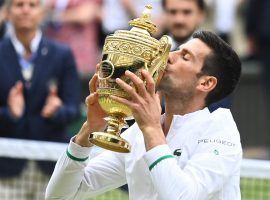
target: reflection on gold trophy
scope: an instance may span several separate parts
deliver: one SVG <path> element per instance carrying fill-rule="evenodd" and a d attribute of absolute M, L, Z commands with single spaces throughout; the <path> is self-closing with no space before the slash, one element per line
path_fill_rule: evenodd
<path fill-rule="evenodd" d="M 141 69 L 147 69 L 155 81 L 157 81 L 160 72 L 164 70 L 166 66 L 171 45 L 171 40 L 168 36 L 164 36 L 159 40 L 154 38 L 149 34 L 156 32 L 156 26 L 151 21 L 151 6 L 146 6 L 146 7 L 141 17 L 130 21 L 129 24 L 134 27 L 130 31 L 122 30 L 117 31 L 113 34 L 106 37 L 105 43 L 103 49 L 103 54 L 98 73 L 99 77 L 98 82 L 99 83 L 97 91 L 99 95 L 99 103 L 108 116 L 105 120 L 108 122 L 108 126 L 105 132 L 94 132 L 90 134 L 90 142 L 103 148 L 118 152 L 130 152 L 131 148 L 130 144 L 124 139 L 120 137 L 120 132 L 122 128 L 126 126 L 125 119 L 132 118 L 132 112 L 128 107 L 111 99 L 109 95 L 113 95 L 128 99 L 129 95 L 121 89 L 115 81 L 117 77 L 129 84 L 131 81 L 124 76 L 126 69 L 134 73 L 141 78 Z"/>

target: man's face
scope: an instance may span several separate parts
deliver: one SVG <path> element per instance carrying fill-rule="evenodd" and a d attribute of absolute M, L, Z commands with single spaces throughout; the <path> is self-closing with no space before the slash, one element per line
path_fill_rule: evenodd
<path fill-rule="evenodd" d="M 203 11 L 199 8 L 195 0 L 166 0 L 165 13 L 166 22 L 168 31 L 178 40 L 180 41 L 184 41 L 188 39 L 203 21 L 204 15 Z"/>
<path fill-rule="evenodd" d="M 18 30 L 27 31 L 36 30 L 39 26 L 42 20 L 42 7 L 40 3 L 40 0 L 13 0 L 8 12 L 9 18 L 15 29 Z"/>
<path fill-rule="evenodd" d="M 204 43 L 198 39 L 193 39 L 179 47 L 179 50 L 172 52 L 170 52 L 169 57 L 167 68 L 166 68 L 160 83 L 158 86 L 158 90 L 162 91 L 165 94 L 173 95 L 174 96 L 178 95 L 182 98 L 188 99 L 196 94 L 197 90 L 197 86 L 199 85 L 200 73 L 206 57 L 211 53 L 211 49 Z"/>

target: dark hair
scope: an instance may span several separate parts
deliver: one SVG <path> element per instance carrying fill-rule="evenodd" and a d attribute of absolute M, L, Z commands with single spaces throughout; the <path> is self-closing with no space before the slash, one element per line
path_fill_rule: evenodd
<path fill-rule="evenodd" d="M 232 93 L 239 81 L 241 73 L 241 62 L 238 56 L 234 50 L 226 43 L 219 37 L 215 34 L 211 32 L 207 31 L 198 31 L 193 34 L 192 38 L 198 38 L 208 46 L 212 51 L 205 59 L 201 72 L 204 75 L 208 75 L 217 77 L 217 84 L 215 88 L 206 96 L 205 102 L 207 106 L 224 98 L 231 93 Z"/>
<path fill-rule="evenodd" d="M 204 0 L 191 0 L 193 1 L 197 4 L 200 9 L 204 11 L 206 7 Z M 162 0 L 162 6 L 164 10 L 166 7 L 166 0 Z"/>

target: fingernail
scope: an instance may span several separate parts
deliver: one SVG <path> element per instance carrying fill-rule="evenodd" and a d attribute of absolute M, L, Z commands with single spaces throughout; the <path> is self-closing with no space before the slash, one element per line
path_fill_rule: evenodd
<path fill-rule="evenodd" d="M 130 74 L 131 72 L 128 70 L 125 71 L 126 74 Z"/>

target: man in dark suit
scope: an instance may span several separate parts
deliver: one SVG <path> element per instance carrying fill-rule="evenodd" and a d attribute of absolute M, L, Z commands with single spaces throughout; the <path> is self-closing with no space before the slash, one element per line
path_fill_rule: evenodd
<path fill-rule="evenodd" d="M 13 27 L 9 38 L 3 40 L 0 44 L 0 137 L 54 141 L 67 141 L 66 132 L 66 126 L 79 117 L 80 90 L 80 86 L 75 63 L 71 50 L 68 48 L 45 38 L 42 34 L 39 27 L 42 20 L 43 10 L 41 0 L 9 0 L 7 4 L 8 17 Z M 40 176 L 51 173 L 54 167 L 54 163 L 46 162 L 31 162 L 24 160 L 0 158 L 0 200 L 25 199 L 44 199 L 43 190 L 47 183 L 45 178 L 40 182 L 36 179 L 30 191 L 23 191 L 30 180 L 20 180 L 22 176 L 37 176 L 29 173 L 34 170 Z M 10 188 L 12 181 L 17 184 L 22 181 L 22 186 Z"/>
<path fill-rule="evenodd" d="M 270 99 L 270 58 L 269 54 L 270 48 L 270 0 L 263 0 L 259 1 L 253 0 L 247 0 L 246 21 L 246 33 L 248 38 L 249 50 L 251 55 L 257 56 L 263 68 L 262 79 L 263 77 L 263 84 L 265 91 L 267 95 L 267 103 Z"/>
<path fill-rule="evenodd" d="M 181 45 L 189 40 L 196 29 L 197 30 L 204 21 L 205 17 L 205 5 L 204 0 L 162 0 L 162 6 L 164 11 L 164 15 L 166 23 L 165 28 L 167 34 L 170 35 L 173 41 L 172 48 L 171 50 L 174 51 Z"/>

